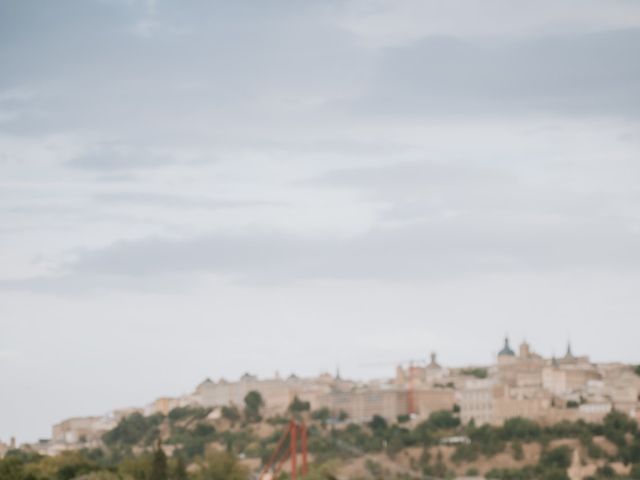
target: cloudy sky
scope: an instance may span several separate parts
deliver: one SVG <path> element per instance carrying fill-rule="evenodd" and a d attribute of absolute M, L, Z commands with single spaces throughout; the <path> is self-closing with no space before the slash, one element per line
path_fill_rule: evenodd
<path fill-rule="evenodd" d="M 50 425 L 68 416 L 105 413 L 112 408 L 145 404 L 159 396 L 187 393 L 206 376 L 234 378 L 244 372 L 313 375 L 339 366 L 344 375 L 360 378 L 391 375 L 395 362 L 423 358 L 435 349 L 444 364 L 489 363 L 507 332 L 516 343 L 525 338 L 543 355 L 561 354 L 570 338 L 576 351 L 600 360 L 639 362 L 640 317 L 640 3 L 635 0 L 496 0 L 164 1 L 108 0 L 47 1 L 1 0 L 0 13 L 0 440 L 15 434 L 21 442 L 49 436 Z"/>

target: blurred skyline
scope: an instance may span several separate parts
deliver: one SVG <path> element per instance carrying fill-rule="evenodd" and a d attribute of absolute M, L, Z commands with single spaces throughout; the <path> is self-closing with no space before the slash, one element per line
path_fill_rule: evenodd
<path fill-rule="evenodd" d="M 506 333 L 515 345 L 525 337 L 542 354 L 562 353 L 571 339 L 575 351 L 602 361 L 638 362 L 640 263 L 640 3 L 631 0 L 479 1 L 376 0 L 183 2 L 122 0 L 0 1 L 0 383 L 0 440 L 15 434 L 21 442 L 48 436 L 52 424 L 68 416 L 94 414 L 189 391 L 206 376 L 235 378 L 244 373 L 313 375 L 339 366 L 344 377 L 392 376 L 394 362 L 427 357 L 434 350 L 446 365 L 490 364 Z"/>

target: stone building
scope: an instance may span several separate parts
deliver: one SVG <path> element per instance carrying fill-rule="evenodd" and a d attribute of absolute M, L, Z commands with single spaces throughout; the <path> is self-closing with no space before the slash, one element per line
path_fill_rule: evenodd
<path fill-rule="evenodd" d="M 101 438 L 102 434 L 116 426 L 117 422 L 113 417 L 105 416 L 91 416 L 89 417 L 76 417 L 65 420 L 53 426 L 52 431 L 52 442 L 59 443 L 70 444 L 99 442 Z"/>
<path fill-rule="evenodd" d="M 251 391 L 256 391 L 260 393 L 265 403 L 265 411 L 269 413 L 279 413 L 285 411 L 296 396 L 302 400 L 307 401 L 315 408 L 318 403 L 318 397 L 330 391 L 334 382 L 328 382 L 326 375 L 313 379 L 302 379 L 292 374 L 286 379 L 282 379 L 277 376 L 270 379 L 259 379 L 255 376 L 246 373 L 236 382 L 231 382 L 221 379 L 217 382 L 207 379 L 198 386 L 192 397 L 194 403 L 207 407 L 230 405 L 243 406 L 245 396 Z M 337 378 L 336 383 L 341 383 Z"/>
<path fill-rule="evenodd" d="M 460 415 L 462 423 L 467 424 L 473 420 L 477 425 L 494 423 L 494 391 L 497 386 L 495 379 L 479 379 L 477 380 L 469 380 L 461 392 L 460 401 Z"/>
<path fill-rule="evenodd" d="M 411 364 L 407 367 L 397 366 L 396 373 L 395 384 L 400 388 L 407 388 L 410 381 L 414 387 L 423 386 L 433 386 L 444 381 L 450 374 L 449 370 L 438 363 L 436 353 L 431 353 L 429 362 L 425 364 Z"/>
<path fill-rule="evenodd" d="M 441 410 L 453 410 L 454 406 L 458 403 L 459 396 L 453 388 L 419 388 L 414 391 L 416 414 L 421 418 L 426 418 L 433 412 Z"/>
<path fill-rule="evenodd" d="M 372 419 L 374 415 L 378 415 L 388 420 L 396 420 L 398 416 L 408 414 L 408 405 L 407 394 L 406 390 L 370 388 L 359 388 L 348 391 L 333 391 L 319 397 L 319 406 L 328 408 L 332 414 L 337 417 L 342 412 L 347 413 L 349 421 L 358 422 L 366 422 Z"/>

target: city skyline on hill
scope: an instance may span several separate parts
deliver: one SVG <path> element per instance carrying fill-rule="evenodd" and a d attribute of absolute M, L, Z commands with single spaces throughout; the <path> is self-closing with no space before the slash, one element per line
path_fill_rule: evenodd
<path fill-rule="evenodd" d="M 496 359 L 510 348 L 510 354 L 518 355 L 523 346 L 547 359 L 580 358 L 584 357 L 595 363 L 620 363 L 635 366 L 640 363 L 636 360 L 626 361 L 614 358 L 591 358 L 588 352 L 575 348 L 571 341 L 567 341 L 563 350 L 557 351 L 553 348 L 550 353 L 539 350 L 537 345 L 524 338 L 517 340 L 514 336 L 497 337 L 493 347 L 483 360 L 458 363 L 451 363 L 439 355 L 437 350 L 431 350 L 423 355 L 404 359 L 364 363 L 342 366 L 336 363 L 334 371 L 330 367 L 313 370 L 277 369 L 270 372 L 260 368 L 237 370 L 235 375 L 221 371 L 213 371 L 193 382 L 194 376 L 191 371 L 183 377 L 192 381 L 189 386 L 183 381 L 181 390 L 172 389 L 173 381 L 168 381 L 159 391 L 146 390 L 136 400 L 125 392 L 113 396 L 112 404 L 101 403 L 100 410 L 87 402 L 80 407 L 71 406 L 63 411 L 65 417 L 49 418 L 51 423 L 47 425 L 36 425 L 33 431 L 39 432 L 35 435 L 19 435 L 14 432 L 0 432 L 0 439 L 6 442 L 13 437 L 20 442 L 34 442 L 40 438 L 49 438 L 51 425 L 67 418 L 90 416 L 100 417 L 112 411 L 134 408 L 143 408 L 156 398 L 176 398 L 189 394 L 196 385 L 213 381 L 214 384 L 241 381 L 245 378 L 252 378 L 262 381 L 277 380 L 321 378 L 326 375 L 336 379 L 342 378 L 359 383 L 377 385 L 378 381 L 387 382 L 397 374 L 397 368 L 402 367 L 407 371 L 412 366 L 421 368 L 430 364 L 461 370 L 474 367 L 491 368 L 496 365 Z"/>

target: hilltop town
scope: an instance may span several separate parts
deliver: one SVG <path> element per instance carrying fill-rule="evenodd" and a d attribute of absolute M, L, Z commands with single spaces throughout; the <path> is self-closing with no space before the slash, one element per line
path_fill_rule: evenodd
<path fill-rule="evenodd" d="M 70 451 L 101 451 L 104 447 L 139 454 L 152 450 L 155 441 L 163 441 L 166 453 L 186 452 L 188 460 L 205 453 L 209 443 L 221 450 L 229 449 L 249 463 L 254 471 L 259 467 L 282 425 L 291 417 L 306 419 L 310 426 L 310 441 L 321 438 L 328 424 L 334 432 L 366 427 L 374 439 L 378 428 L 389 429 L 378 449 L 389 453 L 390 443 L 396 442 L 392 457 L 396 459 L 384 471 L 410 475 L 420 458 L 440 456 L 441 474 L 487 473 L 499 465 L 493 456 L 501 451 L 487 452 L 487 440 L 476 452 L 472 447 L 477 431 L 498 432 L 505 438 L 510 437 L 505 432 L 519 422 L 531 429 L 547 429 L 549 437 L 587 435 L 590 440 L 582 442 L 582 455 L 577 447 L 571 453 L 572 478 L 585 478 L 618 461 L 617 472 L 629 474 L 633 461 L 624 462 L 621 457 L 626 440 L 608 445 L 606 439 L 597 440 L 601 425 L 620 420 L 634 433 L 640 418 L 640 368 L 620 363 L 593 363 L 588 356 L 574 355 L 570 344 L 562 357 L 543 358 L 525 341 L 515 351 L 506 338 L 493 365 L 450 368 L 441 364 L 434 352 L 427 361 L 397 366 L 394 377 L 384 380 L 361 382 L 326 374 L 311 378 L 290 377 L 261 379 L 247 373 L 236 381 L 204 379 L 189 395 L 159 398 L 144 407 L 119 409 L 100 416 L 69 418 L 53 426 L 51 438 L 20 446 L 22 451 L 51 456 Z M 343 439 L 336 444 L 351 450 L 350 456 L 368 458 L 364 453 L 376 454 L 378 450 L 362 449 L 362 439 L 350 442 Z M 522 461 L 541 461 L 543 450 L 516 444 L 517 457 Z M 239 442 L 234 435 L 248 435 L 261 445 L 259 451 L 251 452 L 251 441 Z M 489 464 L 460 465 L 465 461 L 478 462 L 479 451 L 493 459 Z M 406 447 L 417 447 L 426 428 L 429 433 L 420 455 Z M 13 442 L 0 444 L 0 455 L 17 448 Z M 555 430 L 559 424 L 579 426 L 562 432 Z M 317 444 L 309 448 L 316 459 L 320 458 Z M 438 451 L 423 450 L 433 445 L 433 438 L 437 438 Z M 394 438 L 394 428 L 410 436 Z M 396 455 L 402 451 L 405 456 L 404 467 Z M 255 411 L 251 411 L 250 398 L 255 398 Z M 433 465 L 421 469 L 435 474 Z M 508 461 L 503 467 L 515 467 Z M 640 447 L 638 443 L 638 460 L 640 464 Z"/>

